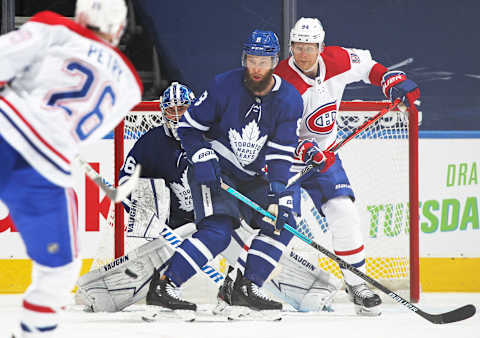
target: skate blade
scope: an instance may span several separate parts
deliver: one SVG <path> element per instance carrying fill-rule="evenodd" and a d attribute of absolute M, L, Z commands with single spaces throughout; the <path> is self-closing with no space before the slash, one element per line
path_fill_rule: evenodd
<path fill-rule="evenodd" d="M 215 315 L 228 315 L 230 310 L 229 309 L 231 306 L 223 300 L 221 299 L 217 299 L 217 303 L 215 307 L 213 308 L 212 313 Z"/>
<path fill-rule="evenodd" d="M 145 312 L 141 317 L 143 321 L 148 322 L 165 321 L 178 320 L 186 322 L 191 322 L 195 321 L 196 317 L 196 312 L 192 310 L 173 310 L 164 308 L 157 306 L 153 306 L 149 305 Z"/>
<path fill-rule="evenodd" d="M 282 312 L 279 310 L 264 310 L 258 311 L 251 309 L 247 307 L 233 306 L 229 306 L 229 312 L 227 316 L 229 320 L 244 321 L 280 321 L 282 318 Z"/>
<path fill-rule="evenodd" d="M 381 314 L 381 310 L 379 305 L 369 308 L 363 307 L 365 306 L 355 305 L 355 310 L 357 315 L 362 316 L 369 317 L 373 317 L 380 316 Z"/>

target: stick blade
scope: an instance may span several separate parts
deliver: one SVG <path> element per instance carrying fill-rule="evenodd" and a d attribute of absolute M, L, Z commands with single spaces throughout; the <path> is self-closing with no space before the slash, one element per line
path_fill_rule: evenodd
<path fill-rule="evenodd" d="M 445 313 L 441 314 L 430 315 L 426 318 L 433 323 L 438 324 L 444 324 L 456 322 L 461 321 L 467 319 L 471 317 L 476 313 L 476 309 L 474 305 L 470 304 Z"/>
<path fill-rule="evenodd" d="M 476 309 L 474 305 L 470 304 L 449 312 L 448 312 L 443 315 L 444 319 L 444 323 L 448 323 L 460 321 L 467 319 L 471 317 L 476 313 Z"/>

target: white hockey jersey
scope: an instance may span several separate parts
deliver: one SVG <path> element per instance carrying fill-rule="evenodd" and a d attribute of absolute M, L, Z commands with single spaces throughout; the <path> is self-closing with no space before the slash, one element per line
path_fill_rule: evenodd
<path fill-rule="evenodd" d="M 123 118 L 128 111 L 141 100 L 143 88 L 137 73 L 129 61 L 121 52 L 99 38 L 94 33 L 73 21 L 55 13 L 46 11 L 34 16 L 18 30 L 0 37 L 0 82 L 8 82 L 0 93 L 0 134 L 12 146 L 40 173 L 55 184 L 67 187 L 72 185 L 71 176 L 71 161 L 78 152 L 80 145 L 98 140 L 113 129 Z"/>
<path fill-rule="evenodd" d="M 302 95 L 304 107 L 300 129 L 299 140 L 314 139 L 321 149 L 326 149 L 335 142 L 337 134 L 336 114 L 339 108 L 344 90 L 347 84 L 361 80 L 379 86 L 383 75 L 387 69 L 382 65 L 373 60 L 368 50 L 349 49 L 336 46 L 324 47 L 319 59 L 319 75 L 314 79 L 308 77 L 295 65 L 292 57 L 281 61 L 275 70 L 276 74 L 292 84 Z M 296 159 L 291 171 L 297 171 L 301 169 L 302 162 Z"/>

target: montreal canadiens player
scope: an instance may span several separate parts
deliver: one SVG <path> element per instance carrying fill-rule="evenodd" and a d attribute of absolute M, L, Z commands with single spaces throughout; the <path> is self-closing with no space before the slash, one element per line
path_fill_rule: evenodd
<path fill-rule="evenodd" d="M 29 256 L 33 261 L 32 282 L 24 296 L 20 328 L 22 337 L 51 337 L 59 324 L 59 311 L 71 301 L 71 291 L 80 269 L 80 261 L 78 255 L 76 198 L 72 186 L 72 163 L 81 145 L 100 139 L 117 125 L 131 108 L 140 101 L 143 88 L 136 72 L 126 57 L 115 48 L 119 41 L 126 23 L 127 8 L 123 0 L 77 0 L 74 21 L 52 12 L 39 12 L 18 30 L 0 37 L 0 80 L 2 87 L 0 94 L 0 152 L 2 156 L 2 165 L 0 169 L 0 197 L 6 204 L 22 238 Z"/>
<path fill-rule="evenodd" d="M 309 194 L 317 207 L 326 218 L 332 231 L 334 253 L 363 272 L 365 272 L 365 249 L 360 227 L 360 221 L 354 203 L 355 197 L 339 156 L 329 151 L 323 151 L 335 142 L 337 134 L 336 114 L 346 85 L 360 80 L 381 87 L 385 96 L 389 99 L 401 98 L 407 106 L 411 106 L 420 95 L 419 87 L 401 71 L 388 71 L 386 67 L 373 60 L 369 51 L 335 46 L 325 46 L 324 41 L 325 33 L 319 20 L 315 18 L 300 18 L 290 32 L 290 47 L 291 57 L 280 62 L 276 69 L 275 73 L 296 87 L 302 96 L 304 104 L 302 121 L 300 127 L 300 142 L 296 150 L 297 159 L 292 169 L 298 171 L 308 164 L 316 164 L 325 159 L 327 164 L 335 163 L 330 167 L 315 173 L 300 184 Z M 358 314 L 367 315 L 380 315 L 381 298 L 369 289 L 362 279 L 347 270 L 342 270 L 347 292 L 355 306 Z"/>
<path fill-rule="evenodd" d="M 255 30 L 249 37 L 243 48 L 242 67 L 216 76 L 210 85 L 181 118 L 178 131 L 183 148 L 191 165 L 188 172 L 188 177 L 194 205 L 195 220 L 198 230 L 191 238 L 184 240 L 172 258 L 169 266 L 163 276 L 153 276 L 156 282 L 155 295 L 150 304 L 177 310 L 196 310 L 196 305 L 181 299 L 176 294 L 176 289 L 193 276 L 199 268 L 219 254 L 229 245 L 233 230 L 238 227 L 240 216 L 249 224 L 255 223 L 262 229 L 252 242 L 247 258 L 245 274 L 234 286 L 239 290 L 237 304 L 257 310 L 280 310 L 283 305 L 266 297 L 259 289 L 276 265 L 292 236 L 288 231 L 281 231 L 279 236 L 273 233 L 274 227 L 280 230 L 284 222 L 295 226 L 292 209 L 293 201 L 292 192 L 285 189 L 293 159 L 293 153 L 298 142 L 297 127 L 304 105 L 297 90 L 272 72 L 278 63 L 279 43 L 274 32 Z M 220 179 L 265 207 L 278 208 L 277 223 L 273 225 L 262 220 L 262 216 L 241 203 L 220 188 Z M 263 169 L 268 164 L 268 182 Z"/>

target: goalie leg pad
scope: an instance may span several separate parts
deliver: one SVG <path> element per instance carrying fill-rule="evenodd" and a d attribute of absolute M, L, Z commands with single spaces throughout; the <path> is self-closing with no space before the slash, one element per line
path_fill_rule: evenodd
<path fill-rule="evenodd" d="M 79 290 L 77 294 L 84 304 L 89 306 L 92 311 L 96 312 L 101 311 L 110 312 L 114 312 L 122 310 L 128 306 L 133 304 L 145 297 L 148 291 L 148 285 L 152 277 L 154 269 L 160 269 L 161 274 L 166 267 L 166 264 L 174 252 L 163 238 L 160 238 L 145 244 L 125 255 L 115 260 L 111 263 L 107 264 L 80 277 L 77 283 Z"/>
<path fill-rule="evenodd" d="M 292 250 L 288 250 L 281 258 L 278 269 L 272 277 L 264 286 L 267 290 L 289 304 L 298 311 L 322 311 L 325 307 L 329 307 L 331 302 L 341 283 L 336 277 L 317 267 L 311 262 L 296 251 Z"/>

